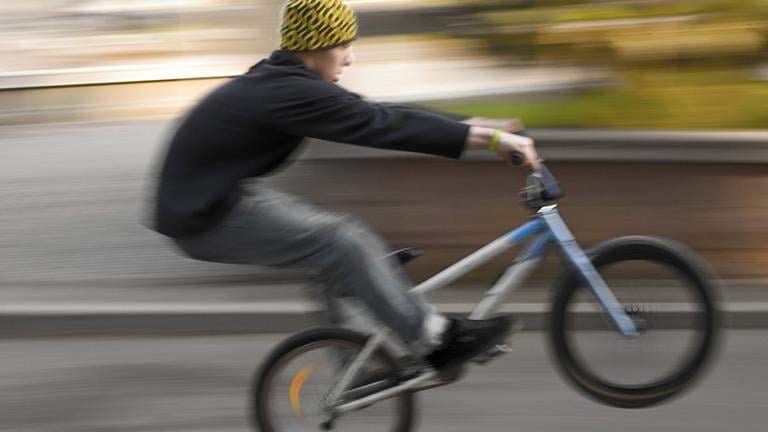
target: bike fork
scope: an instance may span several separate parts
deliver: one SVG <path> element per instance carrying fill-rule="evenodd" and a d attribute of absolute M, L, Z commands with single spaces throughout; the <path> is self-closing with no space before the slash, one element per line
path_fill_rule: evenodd
<path fill-rule="evenodd" d="M 539 209 L 539 214 L 544 220 L 568 261 L 577 271 L 583 282 L 590 288 L 593 295 L 606 311 L 609 323 L 621 334 L 628 337 L 637 336 L 639 332 L 635 324 L 611 291 L 601 276 L 594 267 L 590 259 L 576 242 L 574 237 L 558 212 L 556 204 Z"/>

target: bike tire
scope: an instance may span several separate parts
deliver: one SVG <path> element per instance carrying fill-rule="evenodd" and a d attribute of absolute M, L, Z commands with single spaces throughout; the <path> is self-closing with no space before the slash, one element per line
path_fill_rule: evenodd
<path fill-rule="evenodd" d="M 280 343 L 267 357 L 254 377 L 251 395 L 251 419 L 253 428 L 262 432 L 284 432 L 274 426 L 269 411 L 269 391 L 272 378 L 286 359 L 290 358 L 292 354 L 314 344 L 320 343 L 337 342 L 355 349 L 359 352 L 368 340 L 367 336 L 345 328 L 335 327 L 323 327 L 303 331 L 292 336 Z M 397 409 L 396 421 L 390 432 L 410 432 L 414 427 L 417 412 L 416 399 L 413 392 L 404 392 L 393 398 Z M 387 351 L 380 349 L 374 355 L 373 359 L 382 364 L 394 373 L 397 369 L 396 361 Z"/>
<path fill-rule="evenodd" d="M 574 387 L 595 400 L 610 406 L 625 408 L 641 408 L 655 405 L 674 397 L 690 387 L 701 374 L 715 352 L 719 315 L 717 305 L 715 280 L 702 260 L 692 251 L 683 245 L 667 239 L 641 236 L 632 236 L 612 239 L 597 246 L 587 253 L 598 272 L 607 265 L 635 260 L 648 261 L 668 266 L 684 278 L 695 296 L 701 316 L 697 321 L 700 325 L 696 342 L 688 350 L 685 360 L 664 376 L 651 382 L 630 385 L 608 381 L 592 372 L 574 351 L 569 335 L 568 309 L 577 292 L 586 289 L 577 272 L 571 269 L 563 275 L 556 286 L 551 314 L 550 341 L 556 363 L 560 371 Z"/>

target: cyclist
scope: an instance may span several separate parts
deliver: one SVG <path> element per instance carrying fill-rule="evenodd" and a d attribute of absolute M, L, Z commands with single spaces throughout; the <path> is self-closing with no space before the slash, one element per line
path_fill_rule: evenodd
<path fill-rule="evenodd" d="M 301 269 L 334 290 L 335 295 L 357 297 L 419 355 L 438 369 L 461 363 L 487 350 L 509 329 L 510 321 L 505 317 L 476 321 L 448 318 L 433 311 L 426 301 L 406 291 L 410 285 L 393 261 L 380 259 L 386 254 L 384 243 L 359 221 L 349 216 L 322 211 L 292 196 L 260 185 L 245 189 L 241 181 L 265 175 L 284 163 L 306 137 L 379 148 L 423 153 L 458 159 L 466 148 L 492 148 L 504 158 L 517 151 L 525 155 L 527 164 L 536 165 L 537 155 L 531 139 L 510 133 L 523 128 L 518 120 L 471 119 L 461 123 L 457 117 L 429 112 L 418 108 L 369 102 L 335 84 L 354 58 L 352 44 L 358 35 L 356 14 L 341 0 L 289 0 L 282 9 L 281 48 L 250 68 L 248 72 L 225 83 L 202 100 L 184 119 L 171 141 L 164 159 L 157 189 L 154 229 L 170 238 L 190 258 L 216 262 L 252 264 Z"/>

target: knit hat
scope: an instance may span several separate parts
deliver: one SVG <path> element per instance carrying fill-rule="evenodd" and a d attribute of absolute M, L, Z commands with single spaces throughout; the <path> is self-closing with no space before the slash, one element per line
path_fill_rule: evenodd
<path fill-rule="evenodd" d="M 356 40 L 358 30 L 356 14 L 341 0 L 288 0 L 283 10 L 283 17 L 280 30 L 281 34 L 281 49 L 288 51 L 309 51 L 324 48 L 331 48 Z"/>

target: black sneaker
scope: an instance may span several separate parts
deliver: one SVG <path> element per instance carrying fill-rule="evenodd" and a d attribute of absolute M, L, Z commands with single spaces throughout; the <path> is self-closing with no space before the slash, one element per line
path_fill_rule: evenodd
<path fill-rule="evenodd" d="M 426 361 L 437 370 L 442 370 L 457 366 L 487 351 L 502 340 L 510 331 L 514 322 L 511 318 L 502 316 L 486 320 L 475 320 L 451 318 L 450 326 L 445 333 L 443 343 L 426 357 Z"/>

